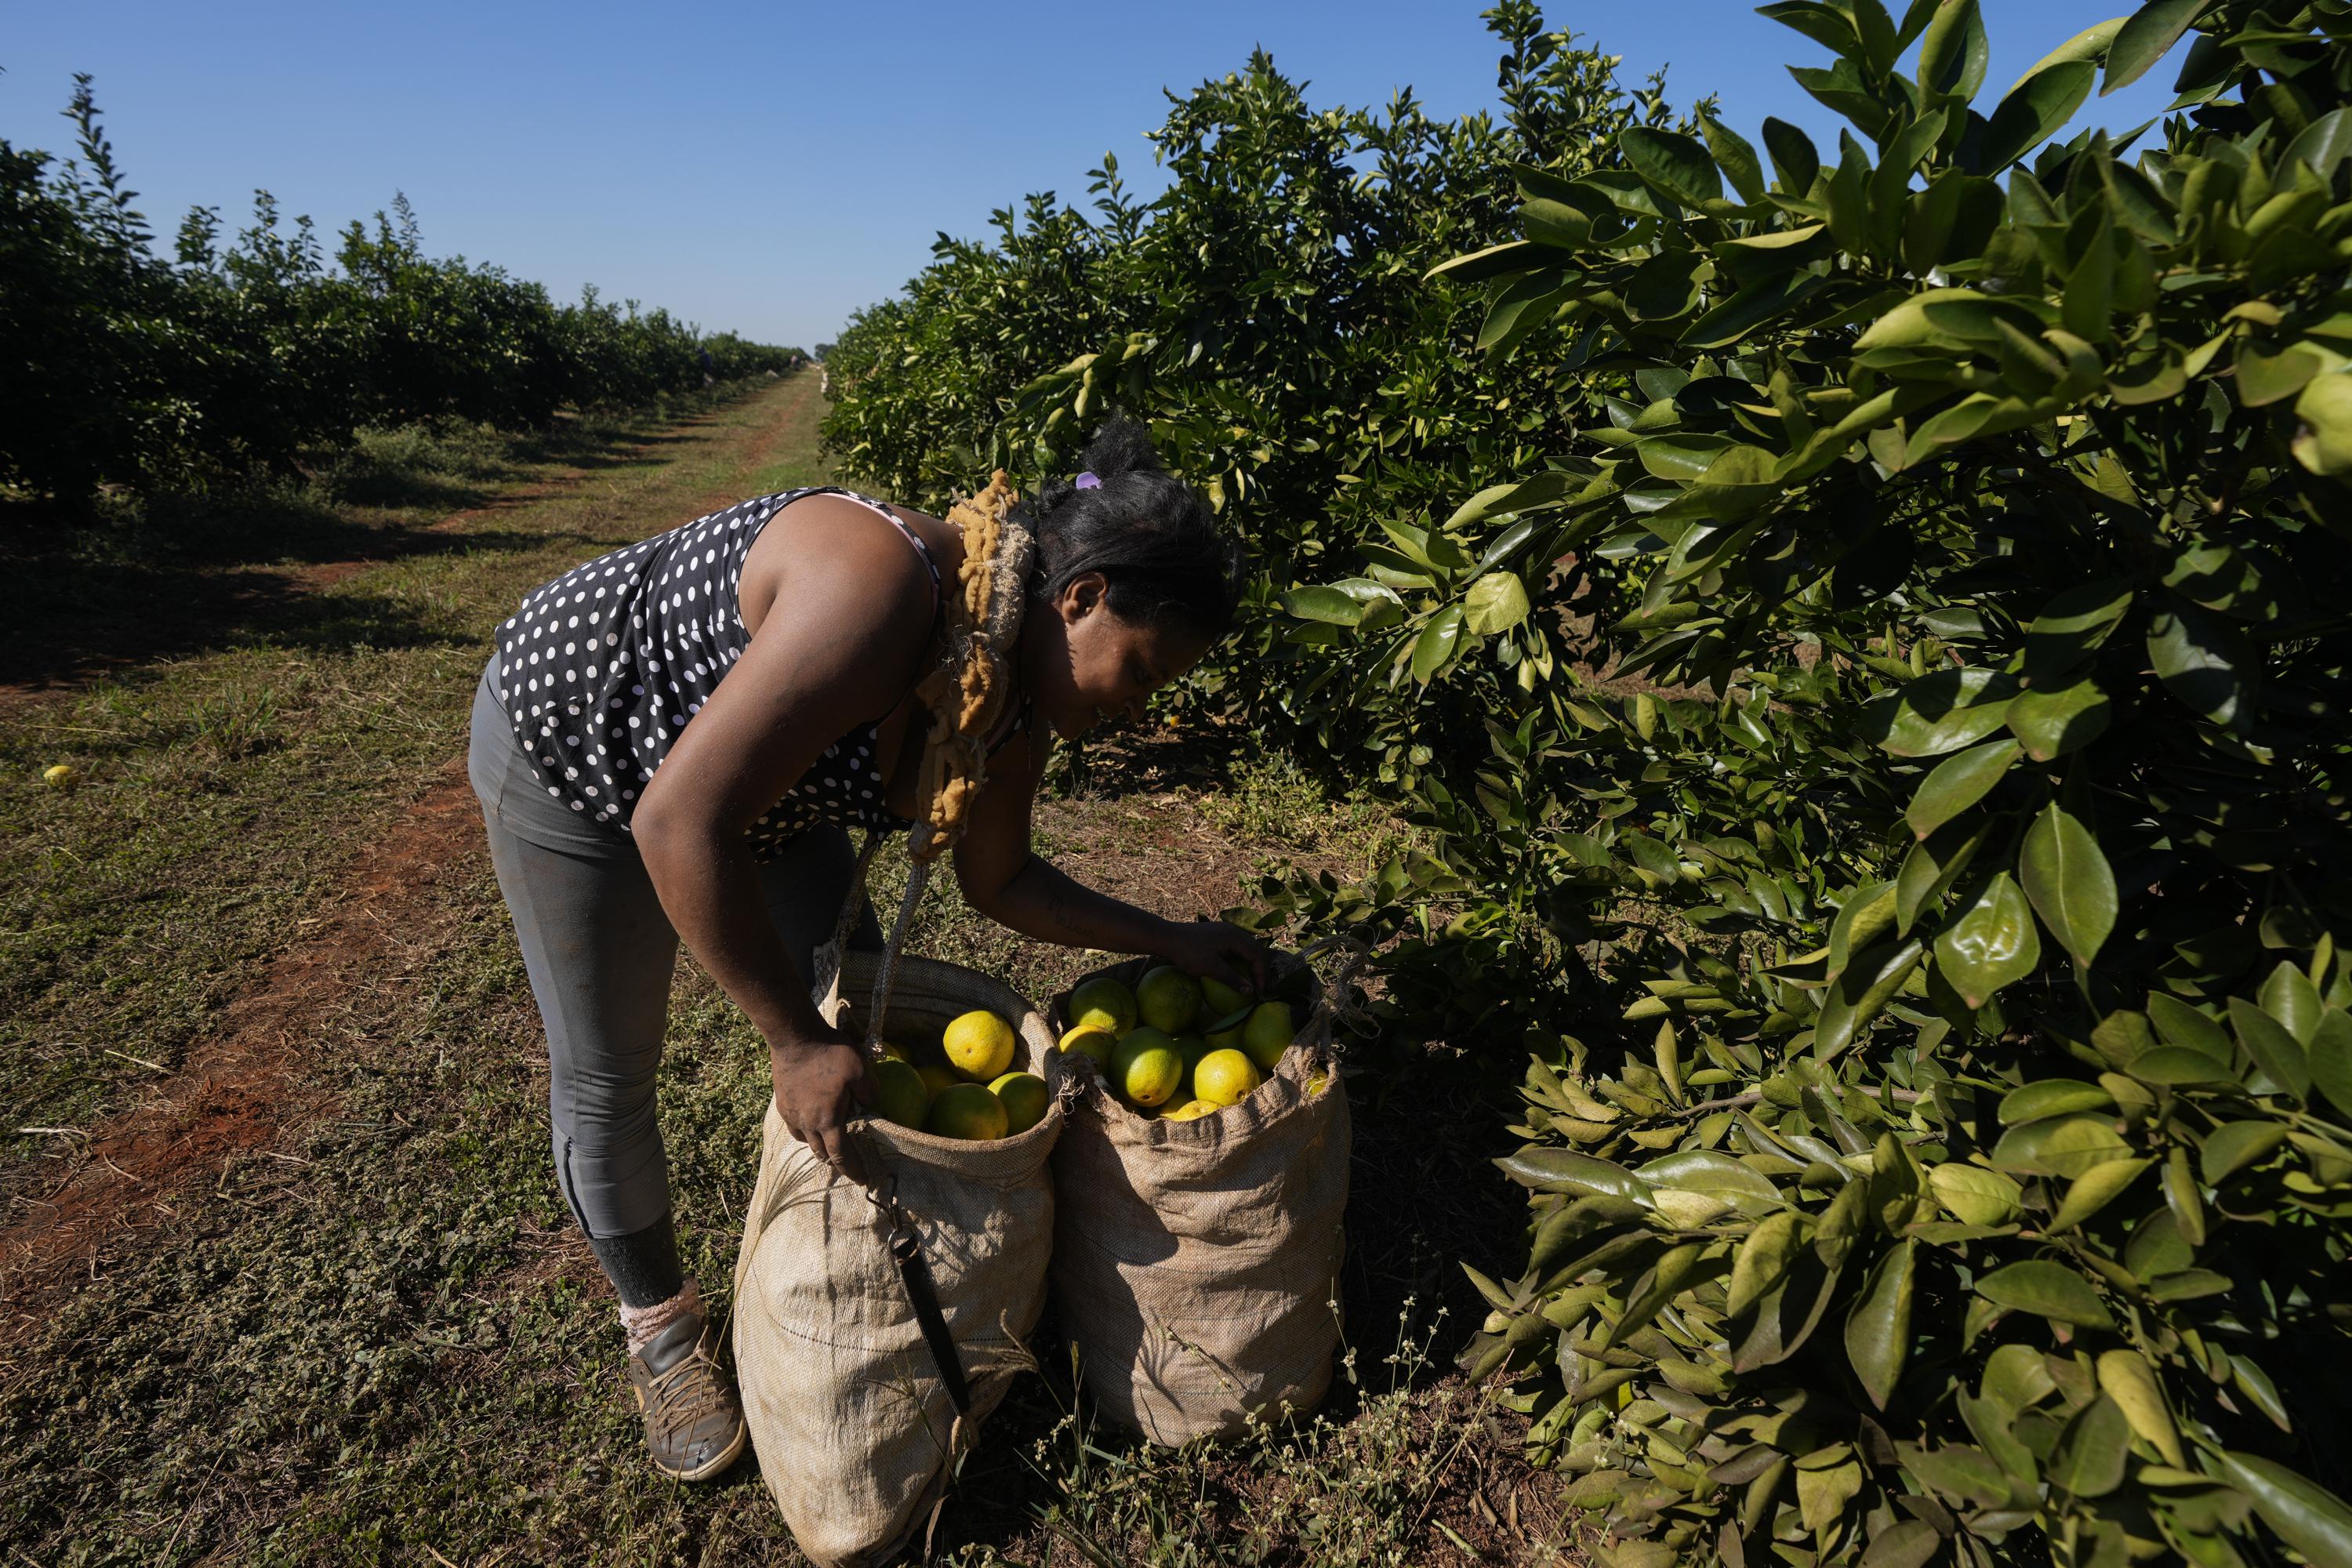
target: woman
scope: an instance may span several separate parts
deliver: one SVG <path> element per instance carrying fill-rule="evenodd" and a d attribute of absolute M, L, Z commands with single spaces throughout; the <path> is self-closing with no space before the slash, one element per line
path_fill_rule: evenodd
<path fill-rule="evenodd" d="M 938 519 L 829 487 L 761 497 L 589 563 L 530 593 L 500 631 L 474 705 L 468 769 L 483 805 L 494 864 L 549 1036 L 552 1149 L 560 1186 L 614 1288 L 653 1462 L 667 1475 L 695 1480 L 724 1470 L 746 1441 L 741 1414 L 697 1289 L 678 1259 L 654 1097 L 674 960 L 680 937 L 769 1042 L 774 1102 L 786 1126 L 847 1178 L 863 1177 L 845 1130 L 874 1095 L 863 1049 L 816 1015 L 806 985 L 814 949 L 829 935 L 854 874 L 846 826 L 891 830 L 919 815 L 918 772 L 927 724 L 913 689 L 940 660 L 942 604 L 962 559 L 961 531 Z M 1139 716 L 1150 693 L 1192 667 L 1229 625 L 1237 599 L 1235 556 L 1199 495 L 1161 470 L 1140 426 L 1118 420 L 1100 430 L 1075 482 L 1049 482 L 1013 510 L 1038 542 L 1015 666 L 1018 690 L 954 857 L 959 886 L 973 909 L 1027 936 L 1066 944 L 1158 956 L 1193 973 L 1263 978 L 1264 952 L 1244 931 L 1218 922 L 1172 922 L 1077 885 L 1030 850 L 1031 804 L 1055 735 L 1074 741 L 1108 716 Z M 880 945 L 870 909 L 854 941 Z"/>

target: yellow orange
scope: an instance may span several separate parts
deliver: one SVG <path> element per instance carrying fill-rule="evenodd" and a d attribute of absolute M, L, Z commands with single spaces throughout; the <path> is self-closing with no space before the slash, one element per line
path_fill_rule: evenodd
<path fill-rule="evenodd" d="M 1173 1042 L 1165 1033 L 1150 1027 L 1137 1027 L 1120 1040 L 1113 1055 L 1109 1075 L 1112 1087 L 1131 1109 L 1150 1110 L 1172 1100 L 1183 1079 L 1183 1061 Z"/>
<path fill-rule="evenodd" d="M 1193 1080 L 1195 1097 L 1221 1107 L 1237 1104 L 1257 1089 L 1263 1080 L 1258 1068 L 1249 1057 L 1238 1050 L 1226 1049 L 1211 1052 L 1202 1058 L 1194 1068 Z"/>
<path fill-rule="evenodd" d="M 976 1010 L 961 1015 L 950 1023 L 943 1035 L 943 1048 L 949 1062 L 962 1078 L 985 1085 L 1003 1074 L 1012 1066 L 1018 1041 L 1010 1024 L 991 1011 Z"/>
<path fill-rule="evenodd" d="M 1069 1002 L 1070 1023 L 1075 1026 L 1092 1026 L 1119 1037 L 1136 1026 L 1138 1017 L 1136 998 L 1124 984 L 1106 976 L 1084 982 L 1072 992 Z"/>

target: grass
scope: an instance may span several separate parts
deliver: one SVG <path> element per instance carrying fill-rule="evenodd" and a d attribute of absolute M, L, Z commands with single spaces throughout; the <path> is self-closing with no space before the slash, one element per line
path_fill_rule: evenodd
<path fill-rule="evenodd" d="M 0 755 L 0 1043 L 13 1065 L 0 1128 L 1 1249 L 146 1101 L 209 1091 L 183 1071 L 240 1027 L 282 1058 L 267 1132 L 194 1164 L 132 1166 L 123 1229 L 75 1276 L 0 1301 L 15 1328 L 0 1343 L 0 1560 L 37 1564 L 588 1562 L 670 1564 L 799 1562 L 752 1468 L 694 1489 L 652 1474 L 621 1384 L 610 1294 L 556 1197 L 544 1139 L 545 1048 L 504 910 L 472 826 L 419 839 L 419 805 L 448 792 L 488 631 L 520 591 L 573 563 L 739 496 L 822 479 L 806 388 L 785 383 L 672 430 L 625 426 L 549 452 L 466 432 L 373 437 L 311 498 L 321 536 L 390 552 L 86 683 L 9 699 Z M 1447 1318 L 1411 1304 L 1465 1295 L 1452 1257 L 1514 1245 L 1515 1200 L 1464 1180 L 1493 1136 L 1484 1107 L 1416 1096 L 1412 1115 L 1360 1126 L 1359 1187 L 1378 1206 L 1351 1234 L 1349 1321 L 1402 1323 L 1379 1387 L 1345 1386 L 1324 1415 L 1221 1449 L 1160 1453 L 1093 1426 L 1045 1329 L 1046 1377 L 1024 1380 L 971 1459 L 940 1527 L 943 1555 L 964 1563 L 1465 1562 L 1548 1559 L 1496 1546 L 1557 1531 L 1507 1436 L 1475 1394 L 1441 1374 Z M 1251 866 L 1292 856 L 1356 865 L 1384 853 L 1380 821 L 1266 766 L 1181 784 L 1146 753 L 1086 797 L 1041 805 L 1042 838 L 1070 864 L 1170 912 L 1213 908 Z M 659 1100 L 688 1263 L 715 1290 L 730 1279 L 768 1089 L 763 1046 L 730 1003 L 689 963 L 676 992 Z M 965 910 L 942 878 L 915 942 L 1041 995 L 1095 961 L 1022 942 Z M 319 564 L 254 548 L 268 532 L 223 520 L 157 569 L 167 575 L 298 574 Z M 89 775 L 70 793 L 37 784 L 39 767 L 62 760 Z M 454 485 L 478 510 L 428 530 Z M 82 560 L 131 572 L 84 540 Z"/>

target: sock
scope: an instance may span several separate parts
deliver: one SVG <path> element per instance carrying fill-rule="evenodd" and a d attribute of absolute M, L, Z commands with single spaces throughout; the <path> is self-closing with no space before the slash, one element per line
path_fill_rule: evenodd
<path fill-rule="evenodd" d="M 681 1318 L 701 1311 L 701 1301 L 696 1282 L 689 1278 L 677 1293 L 665 1301 L 640 1307 L 621 1304 L 618 1311 L 630 1355 L 635 1356 Z"/>
<path fill-rule="evenodd" d="M 647 1308 L 675 1298 L 685 1282 L 672 1221 L 667 1214 L 655 1224 L 638 1231 L 617 1237 L 590 1238 L 591 1246 L 625 1306 Z"/>

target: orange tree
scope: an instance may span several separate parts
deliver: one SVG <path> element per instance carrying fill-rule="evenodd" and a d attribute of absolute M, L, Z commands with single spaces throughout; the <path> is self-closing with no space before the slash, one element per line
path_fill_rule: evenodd
<path fill-rule="evenodd" d="M 1538 465 L 1392 543 L 1414 559 L 1375 633 L 1350 583 L 1291 595 L 1294 612 L 1348 629 L 1349 703 L 1421 685 L 1486 712 L 1488 754 L 1438 764 L 1454 800 L 1448 858 L 1472 887 L 1508 865 L 1608 912 L 1621 1018 L 1532 1065 L 1512 1176 L 1532 1193 L 1531 1257 L 1516 1280 L 1479 1280 L 1494 1309 L 1472 1364 L 1510 1381 L 1578 1501 L 1608 1513 L 1624 1561 L 2352 1561 L 2352 1513 L 2339 1498 L 2352 1307 L 2352 931 L 2344 732 L 2352 587 L 2352 6 L 2159 0 L 2066 43 L 1997 98 L 1980 99 L 1988 49 L 1976 0 L 1921 0 L 1903 17 L 1859 0 L 1766 6 L 1833 56 L 1798 79 L 1853 125 L 1827 151 L 1788 124 L 1623 132 L 1621 175 L 1519 169 L 1520 237 L 1436 269 L 1485 290 L 1488 345 L 1567 327 L 1606 408 Z M 1695 696 L 1602 700 L 1528 665 L 1541 585 L 1514 567 L 1579 552 L 1614 563 L 1607 639 L 1631 671 Z M 2144 73 L 2188 34 L 2177 112 L 2137 157 L 2102 132 L 2049 142 L 2092 93 Z"/>
<path fill-rule="evenodd" d="M 1617 94 L 1604 59 L 1502 5 L 1504 123 L 1318 115 L 1263 68 L 1182 100 L 1161 140 L 1177 183 L 1141 213 L 1108 195 L 1100 226 L 1039 205 L 994 248 L 961 247 L 843 336 L 834 434 L 855 469 L 932 499 L 989 465 L 1051 472 L 1099 406 L 1140 411 L 1258 550 L 1259 612 L 1214 700 L 1413 816 L 1429 847 L 1356 887 L 1269 884 L 1265 911 L 1383 937 L 1384 1007 L 1401 1028 L 1532 1052 L 1508 1174 L 1530 1190 L 1529 1258 L 1517 1278 L 1477 1280 L 1493 1310 L 1467 1361 L 1531 1416 L 1531 1445 L 1606 1521 L 1615 1561 L 1866 1562 L 2352 1561 L 2343 1481 L 2352 1184 L 2352 962 L 2342 722 L 2352 576 L 2351 11 L 2342 1 L 2158 0 L 2069 41 L 1996 95 L 1977 0 L 1799 0 L 1765 8 L 1829 54 L 1797 79 L 1853 125 L 1830 150 L 1776 121 L 1748 135 Z M 2179 55 L 2179 103 L 2159 127 L 2051 142 L 2090 97 Z"/>

